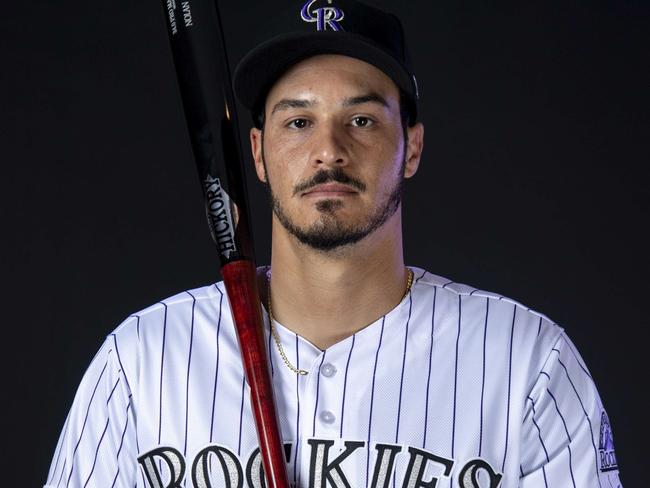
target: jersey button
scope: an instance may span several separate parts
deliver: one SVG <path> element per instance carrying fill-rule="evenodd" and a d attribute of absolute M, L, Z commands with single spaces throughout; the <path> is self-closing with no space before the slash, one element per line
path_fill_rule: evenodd
<path fill-rule="evenodd" d="M 332 424 L 334 423 L 336 419 L 334 414 L 330 411 L 325 410 L 320 413 L 320 417 L 323 422 L 327 424 Z"/>
<path fill-rule="evenodd" d="M 332 377 L 336 374 L 337 370 L 333 364 L 329 363 L 325 363 L 321 368 L 321 372 L 323 376 L 328 377 Z"/>

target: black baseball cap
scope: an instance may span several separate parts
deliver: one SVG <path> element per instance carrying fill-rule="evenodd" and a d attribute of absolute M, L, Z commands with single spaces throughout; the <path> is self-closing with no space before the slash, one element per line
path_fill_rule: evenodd
<path fill-rule="evenodd" d="M 406 46 L 403 27 L 396 16 L 355 0 L 308 0 L 296 2 L 296 9 L 281 11 L 272 22 L 272 30 L 267 39 L 244 56 L 235 69 L 233 80 L 235 93 L 242 105 L 252 111 L 255 121 L 263 111 L 266 96 L 273 85 L 291 66 L 307 58 L 321 54 L 338 54 L 357 58 L 377 67 L 393 80 L 405 98 L 404 102 L 409 116 L 409 125 L 415 124 L 417 113 L 418 87 Z"/>

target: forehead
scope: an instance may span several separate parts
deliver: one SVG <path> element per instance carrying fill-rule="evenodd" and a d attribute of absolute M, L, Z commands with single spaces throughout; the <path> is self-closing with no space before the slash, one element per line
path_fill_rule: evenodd
<path fill-rule="evenodd" d="M 370 64 L 355 58 L 339 55 L 317 55 L 304 60 L 294 65 L 277 80 L 268 93 L 266 100 L 267 107 L 275 101 L 285 97 L 318 99 L 344 99 L 350 96 L 355 96 L 370 93 L 377 93 L 389 101 L 397 104 L 399 100 L 399 90 L 393 81 L 382 71 Z"/>

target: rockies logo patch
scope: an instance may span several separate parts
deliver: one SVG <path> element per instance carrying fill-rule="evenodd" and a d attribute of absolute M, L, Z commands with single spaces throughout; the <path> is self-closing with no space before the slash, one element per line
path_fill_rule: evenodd
<path fill-rule="evenodd" d="M 612 432 L 609 420 L 607 414 L 603 411 L 601 415 L 600 433 L 599 440 L 600 466 L 601 473 L 618 469 L 615 452 Z"/>
<path fill-rule="evenodd" d="M 324 31 L 330 29 L 334 31 L 340 31 L 344 30 L 339 22 L 344 19 L 344 12 L 338 8 L 332 5 L 332 0 L 327 0 L 328 6 L 315 8 L 314 4 L 318 2 L 318 0 L 308 0 L 301 9 L 301 17 L 304 22 L 315 22 L 318 31 Z"/>

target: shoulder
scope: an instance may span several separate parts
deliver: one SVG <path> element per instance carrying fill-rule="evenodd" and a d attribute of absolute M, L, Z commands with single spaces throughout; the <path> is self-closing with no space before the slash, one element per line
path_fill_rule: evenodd
<path fill-rule="evenodd" d="M 484 303 L 488 307 L 509 309 L 516 320 L 518 316 L 546 328 L 550 327 L 555 330 L 556 336 L 561 333 L 562 329 L 544 314 L 529 307 L 516 300 L 496 292 L 484 290 L 471 285 L 460 283 L 448 278 L 437 275 L 423 269 L 411 266 L 410 268 L 414 271 L 414 286 L 434 290 L 437 299 L 450 300 L 455 301 L 463 306 L 476 303 Z"/>
<path fill-rule="evenodd" d="M 114 350 L 122 368 L 127 376 L 137 377 L 142 365 L 152 361 L 166 350 L 183 346 L 185 337 L 189 337 L 193 327 L 216 328 L 222 323 L 230 323 L 230 308 L 228 304 L 223 282 L 213 284 L 183 291 L 159 301 L 126 317 L 114 330 L 107 335 L 106 341 Z"/>
<path fill-rule="evenodd" d="M 463 352 L 472 354 L 477 357 L 489 361 L 492 368 L 499 365 L 509 370 L 516 364 L 516 376 L 521 379 L 521 391 L 530 392 L 535 384 L 537 389 L 550 377 L 571 374 L 571 378 L 579 378 L 587 389 L 593 388 L 593 381 L 586 365 L 565 330 L 545 315 L 513 299 L 494 292 L 484 290 L 430 273 L 422 269 L 411 267 L 415 273 L 413 292 L 415 307 L 420 310 L 425 322 L 429 316 L 436 327 L 438 340 L 447 340 L 450 349 L 457 344 Z M 510 375 L 510 370 L 503 373 Z"/>
<path fill-rule="evenodd" d="M 159 331 L 170 323 L 190 323 L 192 310 L 196 314 L 197 308 L 203 312 L 217 312 L 222 308 L 226 295 L 223 282 L 213 284 L 183 291 L 159 301 L 139 311 L 132 313 L 121 322 L 109 335 L 121 338 L 125 338 L 134 335 L 138 336 L 142 333 Z"/>
<path fill-rule="evenodd" d="M 485 290 L 431 273 L 421 268 L 411 267 L 415 275 L 414 288 L 414 300 L 420 308 L 431 308 L 435 320 L 455 334 L 485 336 L 488 347 L 492 344 L 505 344 L 508 350 L 511 344 L 516 349 L 515 354 L 525 352 L 529 358 L 539 365 L 565 335 L 564 329 L 544 314 L 533 309 L 516 300 L 495 292 Z"/>

